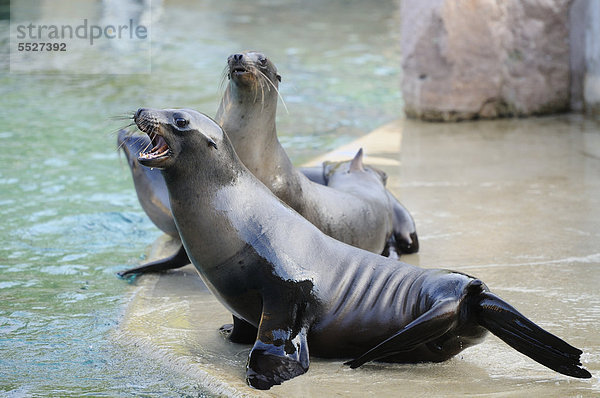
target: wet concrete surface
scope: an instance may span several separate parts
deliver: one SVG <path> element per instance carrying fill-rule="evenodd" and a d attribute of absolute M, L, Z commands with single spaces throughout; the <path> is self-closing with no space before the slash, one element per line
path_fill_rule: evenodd
<path fill-rule="evenodd" d="M 245 364 L 250 347 L 227 342 L 218 333 L 219 326 L 230 321 L 230 315 L 206 290 L 191 266 L 160 275 L 143 276 L 136 281 L 134 295 L 117 337 L 139 347 L 148 358 L 191 375 L 216 395 L 241 396 L 284 396 L 288 397 L 323 396 L 361 397 L 366 395 L 389 396 L 538 396 L 555 397 L 600 395 L 600 244 L 600 126 L 594 122 L 570 115 L 550 118 L 445 124 L 435 124 L 397 120 L 323 158 L 350 158 L 361 146 L 365 149 L 367 162 L 383 169 L 390 175 L 388 185 L 414 215 L 422 247 L 418 254 L 402 257 L 404 261 L 424 267 L 449 268 L 479 277 L 495 292 L 541 326 L 584 351 L 583 364 L 594 376 L 590 380 L 579 380 L 560 375 L 523 356 L 493 336 L 444 363 L 411 365 L 368 364 L 355 371 L 343 366 L 342 362 L 313 358 L 307 374 L 263 392 L 248 388 L 244 381 Z M 166 238 L 158 238 L 152 258 L 169 251 Z"/>

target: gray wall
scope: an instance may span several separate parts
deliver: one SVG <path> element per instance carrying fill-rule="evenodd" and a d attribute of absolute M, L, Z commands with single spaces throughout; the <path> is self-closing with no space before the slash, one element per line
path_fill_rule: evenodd
<path fill-rule="evenodd" d="M 570 33 L 571 55 L 571 106 L 573 110 L 594 114 L 600 114 L 600 0 L 574 0 L 570 10 Z"/>
<path fill-rule="evenodd" d="M 402 88 L 407 116 L 428 120 L 452 121 L 466 119 L 511 116 L 524 116 L 563 112 L 570 110 L 600 115 L 600 0 L 520 0 L 516 1 L 492 0 L 401 0 L 402 25 L 401 29 L 403 78 Z"/>

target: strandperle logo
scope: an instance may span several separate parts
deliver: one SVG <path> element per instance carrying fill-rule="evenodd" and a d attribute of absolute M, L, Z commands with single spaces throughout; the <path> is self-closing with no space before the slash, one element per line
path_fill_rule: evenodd
<path fill-rule="evenodd" d="M 42 25 L 31 23 L 26 25 L 22 24 L 16 26 L 17 40 L 48 40 L 83 39 L 88 40 L 90 45 L 94 45 L 94 40 L 98 40 L 102 38 L 111 39 L 130 39 L 143 40 L 148 37 L 148 29 L 143 25 L 135 25 L 131 18 L 128 24 L 116 25 L 109 24 L 104 26 L 92 24 L 88 24 L 88 19 L 84 19 L 82 24 L 74 26 L 69 24 L 65 25 Z"/>
<path fill-rule="evenodd" d="M 93 14 L 74 19 L 66 19 L 58 15 L 53 17 L 49 11 L 41 20 L 23 19 L 10 21 L 10 73 L 46 73 L 101 74 L 151 74 L 151 11 L 149 7 L 127 15 Z"/>

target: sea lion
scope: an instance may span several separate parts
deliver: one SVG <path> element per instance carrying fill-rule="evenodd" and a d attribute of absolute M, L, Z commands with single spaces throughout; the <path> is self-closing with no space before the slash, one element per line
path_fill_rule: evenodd
<path fill-rule="evenodd" d="M 384 190 L 392 207 L 391 209 L 393 217 L 393 237 L 394 241 L 388 244 L 382 255 L 395 257 L 392 254 L 393 252 L 395 255 L 415 253 L 419 251 L 419 243 L 414 220 L 412 216 L 408 211 L 395 197 L 389 190 Z M 322 165 L 309 167 L 301 167 L 297 169 L 313 182 L 323 185 L 331 186 L 327 175 L 328 173 L 329 162 L 324 162 Z M 379 170 L 371 166 L 367 166 L 374 170 Z M 385 187 L 387 177 L 383 182 Z"/>
<path fill-rule="evenodd" d="M 257 52 L 244 52 L 228 56 L 227 69 L 229 81 L 217 112 L 215 119 L 227 133 L 239 157 L 246 167 L 276 195 L 327 234 L 339 240 L 376 253 L 382 253 L 388 242 L 379 238 L 385 234 L 375 228 L 362 224 L 360 212 L 344 194 L 312 181 L 294 167 L 278 139 L 275 120 L 279 93 L 278 86 L 281 79 L 276 67 L 264 54 Z M 393 211 L 403 215 L 393 219 L 402 223 L 394 225 L 392 238 L 389 242 L 398 252 L 410 253 L 418 250 L 418 240 L 414 223 L 409 213 L 390 193 L 385 191 L 393 205 Z M 319 181 L 319 173 L 314 173 L 314 169 L 304 169 L 314 179 Z M 339 214 L 343 219 L 332 217 Z M 344 209 L 345 205 L 355 209 Z"/>
<path fill-rule="evenodd" d="M 142 152 L 151 146 L 151 142 L 147 135 L 134 135 L 125 130 L 120 130 L 117 139 L 118 148 L 122 149 L 125 154 L 133 179 L 138 199 L 144 211 L 155 225 L 164 232 L 175 239 L 179 240 L 179 235 L 177 231 L 171 210 L 166 185 L 164 179 L 158 170 L 154 170 L 141 166 L 137 159 Z M 131 269 L 117 273 L 120 277 L 147 272 L 157 272 L 181 267 L 190 263 L 182 244 L 174 254 L 166 258 L 153 261 Z"/>
<path fill-rule="evenodd" d="M 328 161 L 323 163 L 323 174 L 327 182 L 327 186 L 341 192 L 345 192 L 353 197 L 352 202 L 345 205 L 357 208 L 354 213 L 361 217 L 363 225 L 375 224 L 385 231 L 391 236 L 393 229 L 393 215 L 392 204 L 385 188 L 385 183 L 387 179 L 387 174 L 381 170 L 363 164 L 363 151 L 361 147 L 352 160 L 339 162 L 332 162 Z M 394 250 L 394 245 L 387 245 L 384 251 L 384 256 L 390 256 L 389 249 Z M 398 257 L 395 251 L 393 257 Z"/>
<path fill-rule="evenodd" d="M 392 217 L 392 229 L 386 224 L 379 224 L 354 201 L 352 196 L 319 184 L 328 182 L 322 172 L 324 167 L 295 169 L 278 139 L 275 120 L 279 92 L 277 87 L 281 78 L 274 64 L 261 53 L 249 52 L 228 56 L 228 75 L 230 80 L 220 104 L 216 119 L 228 133 L 239 156 L 247 167 L 280 198 L 330 236 L 357 247 L 386 255 L 417 252 L 420 247 L 413 218 L 403 205 L 386 189 L 381 193 L 392 205 L 386 209 Z M 180 250 L 173 256 L 118 273 L 120 277 L 147 272 L 163 271 L 183 266 L 187 261 L 184 250 Z M 153 185 L 154 191 L 161 191 L 160 196 L 165 196 L 166 190 L 163 182 Z M 146 174 L 153 174 L 153 180 L 162 179 L 158 170 L 149 170 Z M 134 179 L 147 176 L 138 176 L 132 171 Z M 159 192 L 155 192 L 152 196 L 159 196 Z M 136 189 L 141 183 L 136 182 Z M 302 171 L 311 178 L 307 178 Z"/>
<path fill-rule="evenodd" d="M 393 217 L 393 235 L 394 241 L 387 245 L 386 250 L 382 253 L 385 257 L 391 255 L 392 251 L 397 255 L 402 254 L 409 254 L 418 252 L 419 248 L 419 243 L 414 220 L 412 216 L 409 212 L 395 197 L 387 188 L 385 192 L 392 207 L 391 209 Z M 310 180 L 318 184 L 330 186 L 328 176 L 328 161 L 318 166 L 302 167 L 297 169 Z M 384 187 L 387 181 L 387 176 L 383 181 Z M 371 166 L 366 166 L 374 170 L 379 170 Z"/>
<path fill-rule="evenodd" d="M 138 199 L 144 211 L 155 225 L 164 232 L 173 237 L 179 237 L 170 207 L 166 185 L 161 175 L 146 167 L 141 166 L 137 161 L 138 155 L 151 146 L 151 142 L 147 135 L 134 135 L 126 130 L 120 130 L 117 139 L 118 148 L 123 150 L 130 168 L 134 183 Z"/>
<path fill-rule="evenodd" d="M 161 169 L 166 182 L 177 228 L 189 257 L 210 290 L 245 325 L 244 337 L 254 342 L 247 363 L 246 378 L 249 385 L 258 389 L 266 389 L 307 372 L 309 365 L 309 348 L 313 355 L 334 358 L 356 358 L 346 363 L 354 368 L 373 360 L 396 362 L 444 361 L 483 339 L 488 330 L 519 351 L 545 366 L 563 374 L 580 378 L 591 378 L 590 373 L 581 366 L 580 356 L 583 352 L 540 328 L 488 289 L 482 281 L 465 274 L 445 270 L 423 269 L 378 255 L 340 242 L 326 235 L 279 199 L 242 164 L 223 129 L 209 117 L 192 110 L 163 110 L 139 109 L 133 118 L 139 128 L 150 136 L 154 147 L 138 157 L 141 165 Z"/>

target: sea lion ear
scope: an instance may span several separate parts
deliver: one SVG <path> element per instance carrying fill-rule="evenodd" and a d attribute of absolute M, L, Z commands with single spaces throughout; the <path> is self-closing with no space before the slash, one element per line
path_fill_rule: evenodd
<path fill-rule="evenodd" d="M 365 171 L 363 163 L 363 150 L 361 147 L 351 162 L 349 170 L 349 172 L 361 171 Z"/>
<path fill-rule="evenodd" d="M 216 149 L 217 149 L 217 145 L 211 138 L 207 137 L 208 143 L 208 145 L 214 147 Z"/>
<path fill-rule="evenodd" d="M 387 173 L 381 170 L 377 169 L 375 169 L 380 176 L 383 184 L 385 186 L 387 183 L 388 177 Z"/>
<path fill-rule="evenodd" d="M 278 74 L 277 73 L 276 77 L 279 82 L 283 81 L 282 80 L 281 76 Z"/>
<path fill-rule="evenodd" d="M 332 174 L 334 166 L 335 166 L 334 162 L 328 161 L 324 161 L 322 164 L 323 171 L 323 175 L 325 180 L 328 181 L 330 174 Z"/>

